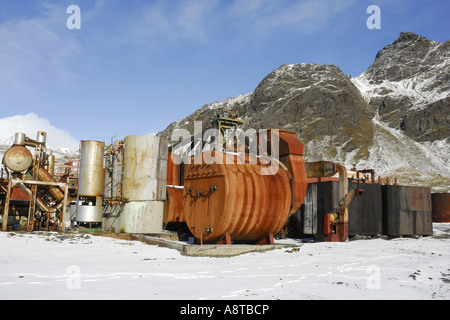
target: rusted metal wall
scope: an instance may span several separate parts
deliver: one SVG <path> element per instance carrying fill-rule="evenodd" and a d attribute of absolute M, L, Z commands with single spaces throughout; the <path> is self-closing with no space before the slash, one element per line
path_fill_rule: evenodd
<path fill-rule="evenodd" d="M 309 183 L 307 189 L 307 190 L 302 210 L 298 211 L 297 219 L 300 223 L 302 230 L 301 235 L 313 235 L 318 234 L 317 204 L 317 183 Z"/>
<path fill-rule="evenodd" d="M 314 236 L 314 238 L 320 241 L 324 241 L 324 217 L 326 213 L 336 212 L 339 205 L 339 181 L 327 181 L 325 182 L 309 183 L 305 199 L 305 203 L 302 208 L 301 224 L 303 229 L 302 232 L 302 236 Z"/>
<path fill-rule="evenodd" d="M 424 187 L 398 186 L 385 185 L 382 186 L 383 206 L 383 233 L 389 236 L 418 235 L 432 235 L 432 219 L 431 196 L 431 189 Z"/>
<path fill-rule="evenodd" d="M 178 186 L 182 185 L 181 180 L 181 167 L 185 165 L 184 164 L 180 164 L 181 161 L 179 157 L 171 152 L 168 154 L 167 163 L 167 179 L 166 184 L 169 186 Z M 180 163 L 179 165 L 174 162 L 174 158 L 175 159 L 177 163 Z"/>
<path fill-rule="evenodd" d="M 186 221 L 183 209 L 183 202 L 184 188 L 180 186 L 167 186 L 167 192 L 166 199 L 164 205 L 164 212 L 163 219 L 164 225 L 168 225 L 170 223 L 181 223 Z"/>
<path fill-rule="evenodd" d="M 348 208 L 349 216 L 349 235 L 352 236 L 357 235 L 374 236 L 383 234 L 382 217 L 382 198 L 381 185 L 368 183 L 349 182 L 349 189 L 360 189 L 364 190 L 364 195 L 360 197 L 355 197 L 350 204 Z"/>
<path fill-rule="evenodd" d="M 436 194 L 432 194 L 432 206 L 433 222 L 442 223 L 450 223 L 450 193 L 438 193 Z"/>

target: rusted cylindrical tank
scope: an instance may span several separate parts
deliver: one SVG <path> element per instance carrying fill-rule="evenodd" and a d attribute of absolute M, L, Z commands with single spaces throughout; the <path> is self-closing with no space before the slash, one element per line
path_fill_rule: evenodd
<path fill-rule="evenodd" d="M 432 194 L 432 208 L 433 222 L 440 223 L 450 223 L 450 193 L 435 193 L 437 194 Z"/>
<path fill-rule="evenodd" d="M 79 170 L 78 191 L 78 196 L 88 196 L 92 197 L 101 196 L 104 191 L 105 176 L 104 163 L 104 151 L 105 143 L 98 141 L 82 141 L 80 151 L 81 153 Z"/>
<path fill-rule="evenodd" d="M 33 162 L 33 157 L 30 151 L 26 147 L 19 145 L 15 145 L 6 151 L 3 158 L 3 162 L 7 168 L 14 172 L 22 172 L 28 169 L 32 166 Z"/>
<path fill-rule="evenodd" d="M 166 194 L 167 158 L 167 140 L 154 135 L 135 135 L 125 137 L 124 165 L 123 178 L 123 198 L 129 201 L 152 201 L 159 200 L 164 201 Z"/>
<path fill-rule="evenodd" d="M 290 172 L 281 167 L 271 175 L 261 175 L 261 169 L 270 167 L 270 164 L 264 166 L 259 163 L 253 164 L 251 156 L 245 155 L 245 164 L 237 164 L 233 154 L 206 151 L 198 157 L 205 156 L 212 158 L 223 157 L 222 164 L 191 164 L 185 177 L 184 188 L 184 210 L 187 226 L 195 237 L 205 242 L 214 242 L 229 234 L 232 241 L 255 242 L 265 238 L 271 233 L 275 234 L 279 232 L 289 217 L 291 204 Z M 203 163 L 199 159 L 194 163 Z"/>

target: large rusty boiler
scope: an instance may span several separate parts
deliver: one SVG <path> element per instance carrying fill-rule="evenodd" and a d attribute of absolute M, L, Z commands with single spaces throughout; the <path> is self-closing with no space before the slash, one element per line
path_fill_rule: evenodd
<path fill-rule="evenodd" d="M 184 186 L 184 213 L 187 225 L 191 232 L 200 242 L 216 243 L 225 238 L 225 243 L 237 242 L 256 243 L 272 243 L 274 234 L 280 231 L 290 215 L 300 207 L 303 201 L 307 185 L 307 179 L 302 157 L 303 145 L 294 135 L 286 131 L 274 130 L 270 138 L 274 139 L 276 134 L 280 139 L 280 145 L 286 144 L 282 152 L 285 161 L 290 167 L 281 162 L 281 153 L 278 170 L 273 170 L 271 174 L 262 174 L 263 170 L 272 170 L 271 163 L 263 162 L 261 157 L 249 154 L 240 154 L 241 161 L 237 161 L 235 153 L 225 153 L 213 151 L 207 151 L 194 158 L 194 164 L 190 164 L 185 175 Z M 205 157 L 210 158 L 218 158 L 224 160 L 209 164 L 204 162 Z M 296 150 L 297 154 L 293 154 L 289 161 L 289 150 Z"/>
<path fill-rule="evenodd" d="M 103 206 L 102 195 L 104 191 L 105 176 L 104 161 L 104 155 L 105 143 L 98 141 L 81 141 L 80 150 L 80 158 L 77 203 L 76 210 L 76 220 L 80 225 L 92 227 L 95 224 L 101 224 L 103 219 Z"/>

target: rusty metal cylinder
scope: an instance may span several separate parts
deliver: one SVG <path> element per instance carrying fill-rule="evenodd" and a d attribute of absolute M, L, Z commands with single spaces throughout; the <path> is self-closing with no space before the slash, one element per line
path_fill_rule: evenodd
<path fill-rule="evenodd" d="M 21 146 L 25 145 L 26 139 L 26 135 L 23 133 L 15 133 L 15 136 L 14 145 L 21 145 Z"/>
<path fill-rule="evenodd" d="M 104 151 L 105 143 L 98 141 L 81 141 L 81 153 L 79 170 L 78 191 L 78 196 L 88 196 L 93 197 L 102 195 L 104 191 L 105 178 L 104 159 Z"/>
<path fill-rule="evenodd" d="M 46 143 L 47 133 L 42 131 L 38 131 L 37 133 L 36 142 L 39 144 L 45 145 Z"/>
<path fill-rule="evenodd" d="M 450 193 L 435 193 L 437 194 L 432 194 L 432 208 L 433 222 L 440 223 L 450 223 Z"/>
<path fill-rule="evenodd" d="M 255 242 L 263 239 L 271 233 L 276 234 L 281 230 L 290 215 L 291 201 L 290 172 L 281 167 L 271 175 L 261 175 L 261 169 L 271 165 L 251 164 L 251 156 L 246 155 L 245 164 L 238 163 L 232 154 L 224 154 L 207 151 L 202 154 L 211 157 L 223 156 L 222 164 L 191 164 L 185 177 L 184 190 L 184 211 L 187 225 L 195 237 L 205 242 L 216 242 L 228 234 L 232 241 L 243 242 Z M 195 163 L 202 163 L 197 160 Z"/>
<path fill-rule="evenodd" d="M 26 147 L 19 145 L 15 145 L 6 151 L 3 158 L 3 162 L 7 168 L 14 172 L 22 172 L 28 169 L 32 166 L 33 162 L 33 157 L 30 151 Z"/>

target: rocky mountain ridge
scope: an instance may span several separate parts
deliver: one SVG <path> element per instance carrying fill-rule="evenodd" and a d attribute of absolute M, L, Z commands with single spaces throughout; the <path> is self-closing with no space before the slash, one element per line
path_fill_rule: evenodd
<path fill-rule="evenodd" d="M 160 134 L 170 135 L 175 128 L 185 128 L 193 132 L 193 121 L 203 121 L 203 128 L 207 128 L 219 109 L 224 109 L 240 114 L 246 122 L 244 129 L 281 128 L 295 132 L 305 145 L 305 159 L 309 161 L 328 160 L 345 164 L 349 169 L 354 166 L 358 169 L 375 169 L 380 176 L 398 176 L 402 184 L 430 186 L 436 191 L 450 191 L 450 41 L 436 42 L 412 33 L 401 33 L 398 39 L 378 52 L 373 64 L 360 77 L 352 78 L 333 65 L 301 64 L 283 65 L 265 77 L 252 93 L 205 105 L 187 117 L 172 124 Z"/>

